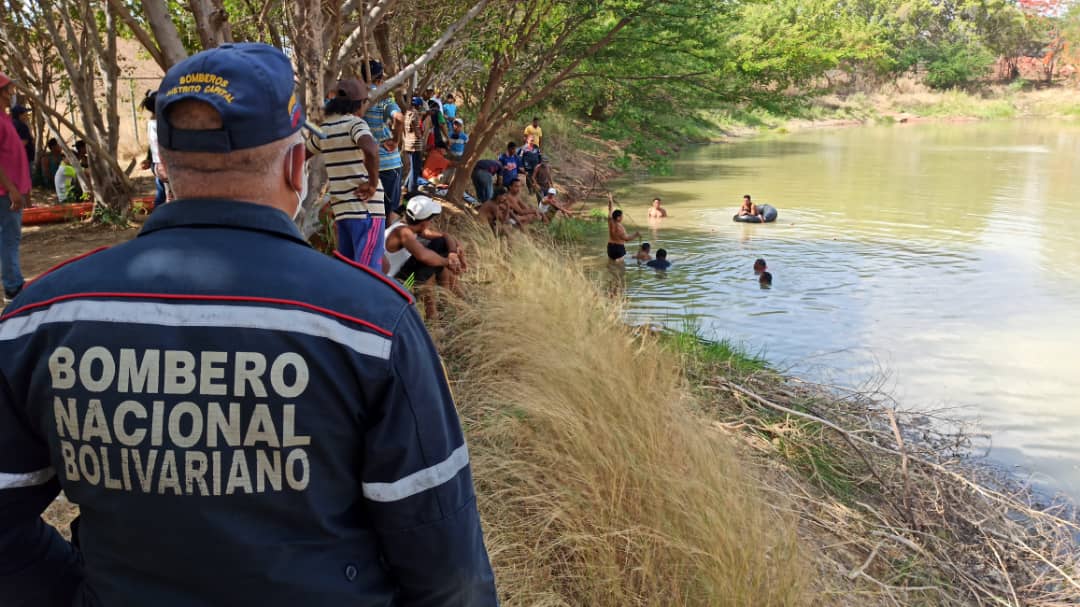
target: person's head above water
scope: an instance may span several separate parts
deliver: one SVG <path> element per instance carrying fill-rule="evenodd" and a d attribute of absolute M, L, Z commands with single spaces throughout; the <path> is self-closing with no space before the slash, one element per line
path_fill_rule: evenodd
<path fill-rule="evenodd" d="M 744 202 L 748 203 L 751 202 L 751 197 L 749 194 L 745 194 L 743 197 Z"/>
<path fill-rule="evenodd" d="M 753 268 L 755 273 L 759 275 L 767 269 L 767 264 L 763 258 L 759 258 L 755 260 Z"/>
<path fill-rule="evenodd" d="M 767 287 L 772 285 L 772 274 L 767 271 L 761 273 L 759 277 L 759 284 L 763 287 Z"/>
<path fill-rule="evenodd" d="M 615 210 L 612 214 L 611 218 L 616 222 L 620 222 L 622 218 L 623 214 L 622 210 Z"/>
<path fill-rule="evenodd" d="M 274 207 L 292 216 L 297 212 L 306 181 L 305 147 L 299 131 L 304 122 L 304 112 L 294 93 L 294 75 L 290 62 L 280 50 L 266 44 L 239 43 L 225 45 L 199 53 L 173 66 L 162 80 L 157 99 L 156 115 L 161 155 L 177 198 L 213 198 L 239 200 Z M 196 87 L 180 85 L 191 77 L 214 80 L 214 84 Z"/>
<path fill-rule="evenodd" d="M 655 208 L 659 208 L 661 204 L 661 199 L 659 198 L 654 198 L 652 202 L 652 207 Z"/>
<path fill-rule="evenodd" d="M 666 260 L 667 254 L 667 250 L 662 248 L 657 251 L 656 256 L 657 260 Z"/>
<path fill-rule="evenodd" d="M 641 244 L 640 250 L 645 252 L 649 252 L 651 250 L 651 246 L 649 242 L 645 242 Z"/>

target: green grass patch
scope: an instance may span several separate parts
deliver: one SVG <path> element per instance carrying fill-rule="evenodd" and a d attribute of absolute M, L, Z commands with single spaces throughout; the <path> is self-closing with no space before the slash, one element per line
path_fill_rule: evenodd
<path fill-rule="evenodd" d="M 606 223 L 593 217 L 588 218 L 566 217 L 558 216 L 545 226 L 548 233 L 556 242 L 569 244 L 582 243 L 604 234 L 607 229 Z M 606 214 L 602 217 L 606 219 Z"/>
<path fill-rule="evenodd" d="M 899 109 L 916 115 L 928 117 L 971 117 L 983 119 L 1001 119 L 1014 117 L 1018 113 L 1011 97 L 986 99 L 963 91 L 953 90 L 938 94 L 902 101 L 899 105 Z"/>
<path fill-rule="evenodd" d="M 740 375 L 746 375 L 769 369 L 767 363 L 761 356 L 749 353 L 746 349 L 728 339 L 712 340 L 706 339 L 701 332 L 700 325 L 691 320 L 685 320 L 681 329 L 661 332 L 661 343 L 675 351 L 684 355 L 689 361 L 697 366 L 709 368 L 719 366 L 725 367 Z"/>

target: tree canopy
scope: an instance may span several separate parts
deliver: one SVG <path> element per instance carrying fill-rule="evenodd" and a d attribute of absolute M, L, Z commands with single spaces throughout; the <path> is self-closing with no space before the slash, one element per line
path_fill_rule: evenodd
<path fill-rule="evenodd" d="M 530 0 L 417 0 L 409 3 L 385 0 L 0 0 L 7 19 L 0 23 L 0 65 L 18 79 L 19 93 L 41 110 L 35 116 L 39 129 L 87 140 L 91 144 L 94 198 L 103 206 L 121 213 L 131 198 L 130 170 L 118 161 L 119 81 L 117 40 L 134 40 L 162 71 L 192 53 L 230 41 L 262 41 L 280 47 L 295 61 L 301 100 L 317 115 L 327 88 L 337 77 L 358 75 L 367 59 L 381 59 L 389 76 L 377 93 L 403 96 L 428 84 L 466 96 L 471 135 L 465 154 L 467 168 L 492 146 L 500 126 L 546 103 L 599 124 L 632 128 L 729 104 L 770 104 L 853 82 L 886 82 L 902 74 L 916 73 L 934 88 L 965 86 L 990 76 L 993 62 L 1006 66 L 1002 77 L 1016 77 L 1018 57 L 1037 57 L 1049 80 L 1080 34 L 1080 10 L 1072 0 Z M 463 192 L 469 170 L 463 170 L 450 194 Z"/>

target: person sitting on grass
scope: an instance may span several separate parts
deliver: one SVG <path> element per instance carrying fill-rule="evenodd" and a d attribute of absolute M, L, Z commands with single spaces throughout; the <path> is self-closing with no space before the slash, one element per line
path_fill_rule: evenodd
<path fill-rule="evenodd" d="M 435 229 L 431 224 L 433 219 L 441 213 L 441 206 L 426 195 L 415 195 L 406 204 L 404 216 L 388 228 L 385 235 L 386 249 L 385 258 L 388 264 L 387 275 L 406 283 L 411 276 L 419 296 L 425 307 L 425 318 L 432 321 L 438 317 L 434 288 L 436 282 L 441 286 L 460 296 L 457 276 L 468 269 L 464 251 L 456 239 Z"/>
<path fill-rule="evenodd" d="M 645 242 L 641 244 L 639 251 L 635 254 L 634 259 L 638 261 L 639 263 L 651 261 L 652 260 L 651 251 L 651 246 L 649 242 Z"/>
<path fill-rule="evenodd" d="M 513 216 L 519 224 L 526 224 L 543 219 L 539 209 L 522 200 L 521 196 L 525 189 L 525 176 L 519 175 L 514 181 L 509 184 L 508 191 L 509 200 Z"/>
<path fill-rule="evenodd" d="M 646 265 L 657 270 L 666 270 L 670 268 L 671 264 L 667 259 L 667 251 L 662 248 L 657 251 L 656 259 L 647 262 Z"/>
<path fill-rule="evenodd" d="M 511 228 L 510 205 L 506 188 L 499 187 L 495 190 L 493 198 L 483 203 L 478 209 L 479 219 L 488 224 L 495 236 L 509 236 Z"/>
<path fill-rule="evenodd" d="M 78 177 L 76 168 L 68 160 L 65 155 L 61 160 L 57 170 L 54 176 L 54 188 L 60 203 L 73 203 L 80 202 L 83 197 L 83 190 L 82 185 Z"/>

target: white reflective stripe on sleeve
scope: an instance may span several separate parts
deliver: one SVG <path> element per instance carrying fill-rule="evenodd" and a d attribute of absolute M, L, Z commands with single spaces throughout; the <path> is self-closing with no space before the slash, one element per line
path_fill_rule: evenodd
<path fill-rule="evenodd" d="M 43 324 L 82 321 L 107 322 L 133 325 L 186 326 L 252 329 L 298 333 L 330 340 L 350 348 L 358 353 L 389 360 L 392 341 L 382 336 L 354 329 L 329 317 L 303 310 L 244 305 L 185 304 L 151 301 L 96 300 L 87 299 L 62 302 L 24 316 L 10 318 L 0 325 L 0 341 L 11 340 L 32 333 Z"/>
<path fill-rule="evenodd" d="M 411 474 L 397 481 L 389 483 L 362 483 L 362 493 L 368 499 L 379 502 L 391 502 L 401 500 L 439 486 L 454 478 L 463 468 L 469 464 L 469 458 L 466 446 L 464 444 L 458 448 L 445 460 L 439 463 Z"/>
<path fill-rule="evenodd" d="M 10 489 L 40 485 L 47 482 L 56 475 L 55 470 L 51 467 L 35 471 L 24 473 L 4 473 L 0 472 L 0 490 Z"/>

